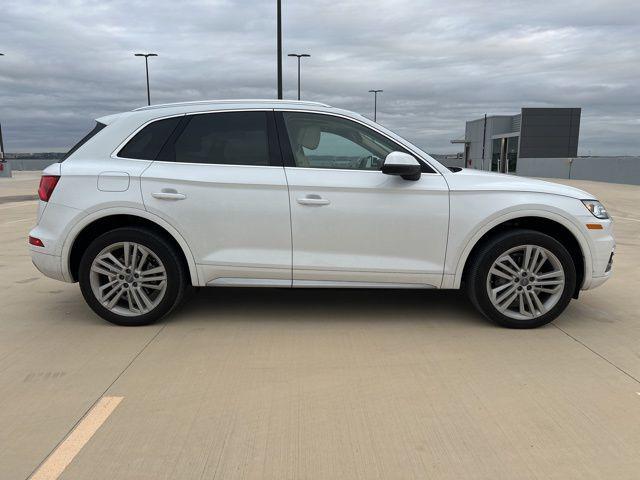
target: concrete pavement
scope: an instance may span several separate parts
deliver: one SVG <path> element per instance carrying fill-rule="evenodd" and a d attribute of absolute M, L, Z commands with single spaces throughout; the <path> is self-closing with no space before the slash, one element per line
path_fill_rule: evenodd
<path fill-rule="evenodd" d="M 37 200 L 37 193 L 41 172 L 37 171 L 15 171 L 12 178 L 0 177 L 0 204 L 14 202 L 18 201 Z"/>
<path fill-rule="evenodd" d="M 24 240 L 35 216 L 36 202 L 0 204 L 0 479 L 27 479 L 101 398 L 123 397 L 62 473 L 61 479 L 234 479 L 238 478 L 443 479 L 637 479 L 640 465 L 640 283 L 637 272 L 640 267 L 640 187 L 567 181 L 600 197 L 615 217 L 618 240 L 614 277 L 601 288 L 582 294 L 554 324 L 530 332 L 501 329 L 485 322 L 459 292 L 410 291 L 204 290 L 160 325 L 136 328 L 115 327 L 96 317 L 85 304 L 77 287 L 44 278 L 31 264 Z"/>

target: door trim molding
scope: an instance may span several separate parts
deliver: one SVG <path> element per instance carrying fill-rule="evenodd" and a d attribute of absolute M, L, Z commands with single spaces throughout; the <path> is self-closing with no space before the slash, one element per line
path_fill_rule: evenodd
<path fill-rule="evenodd" d="M 297 280 L 293 279 L 293 288 L 352 288 L 375 289 L 433 289 L 437 288 L 436 286 L 423 283 L 405 283 L 383 282 L 369 282 L 347 281 L 331 281 L 309 280 Z"/>

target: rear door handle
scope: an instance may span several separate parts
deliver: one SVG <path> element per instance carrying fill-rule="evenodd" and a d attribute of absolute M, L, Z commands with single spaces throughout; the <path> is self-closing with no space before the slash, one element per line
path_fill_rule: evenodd
<path fill-rule="evenodd" d="M 174 189 L 162 189 L 161 192 L 154 192 L 151 194 L 153 198 L 164 200 L 182 200 L 186 198 L 186 195 L 178 192 Z"/>
<path fill-rule="evenodd" d="M 311 194 L 301 198 L 297 198 L 297 202 L 302 205 L 316 206 L 329 205 L 331 202 L 327 199 L 322 198 L 320 195 L 315 194 Z"/>

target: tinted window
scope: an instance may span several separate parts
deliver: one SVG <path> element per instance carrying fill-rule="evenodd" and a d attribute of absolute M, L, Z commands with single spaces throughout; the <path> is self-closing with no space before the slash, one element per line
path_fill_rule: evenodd
<path fill-rule="evenodd" d="M 387 155 L 394 151 L 405 151 L 402 147 L 374 131 L 358 123 L 338 117 L 318 114 L 284 112 L 284 118 L 295 163 L 299 167 L 348 169 L 371 170 L 380 170 Z"/>
<path fill-rule="evenodd" d="M 118 154 L 119 157 L 138 159 L 155 160 L 167 140 L 179 122 L 182 117 L 175 117 L 157 121 L 146 126 L 139 132 L 122 148 Z"/>
<path fill-rule="evenodd" d="M 166 153 L 167 159 L 180 162 L 218 164 L 243 165 L 269 165 L 269 148 L 267 128 L 267 116 L 265 112 L 228 112 L 220 113 L 193 115 L 171 149 Z"/>
<path fill-rule="evenodd" d="M 66 160 L 70 156 L 84 144 L 104 128 L 107 126 L 97 121 L 94 128 L 78 142 L 65 154 L 61 161 Z"/>

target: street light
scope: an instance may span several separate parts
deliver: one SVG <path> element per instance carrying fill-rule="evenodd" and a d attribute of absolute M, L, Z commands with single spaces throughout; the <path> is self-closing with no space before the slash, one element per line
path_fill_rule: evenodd
<path fill-rule="evenodd" d="M 277 98 L 282 101 L 283 97 L 283 93 L 282 70 L 282 35 L 281 6 L 281 0 L 277 0 Z"/>
<path fill-rule="evenodd" d="M 134 56 L 140 57 L 144 57 L 145 59 L 146 79 L 147 87 L 147 91 L 148 105 L 150 105 L 150 95 L 149 80 L 148 59 L 150 57 L 157 57 L 158 55 L 154 53 L 135 53 Z"/>
<path fill-rule="evenodd" d="M 1 123 L 0 125 L 0 162 L 4 162 L 4 147 L 2 134 Z M 4 54 L 0 52 L 0 56 L 4 56 Z M 4 166 L 0 164 L 0 168 L 4 168 Z"/>
<path fill-rule="evenodd" d="M 374 122 L 378 121 L 377 120 L 377 94 L 382 92 L 384 91 L 379 89 L 377 90 L 369 90 L 369 93 L 374 93 Z"/>
<path fill-rule="evenodd" d="M 298 100 L 300 100 L 300 59 L 309 57 L 312 55 L 306 54 L 298 54 L 292 53 L 287 55 L 290 57 L 297 57 L 298 75 Z"/>

